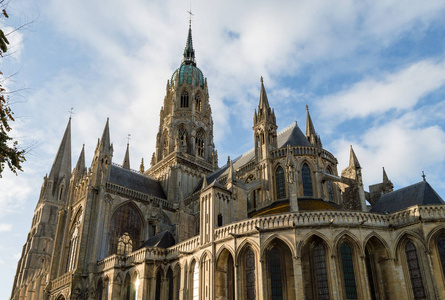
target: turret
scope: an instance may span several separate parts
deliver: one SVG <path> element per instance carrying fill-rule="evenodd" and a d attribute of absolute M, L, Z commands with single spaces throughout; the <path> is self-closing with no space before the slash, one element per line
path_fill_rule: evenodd
<path fill-rule="evenodd" d="M 257 162 L 262 160 L 268 158 L 270 151 L 277 148 L 277 131 L 276 118 L 273 109 L 270 108 L 268 100 L 267 95 L 263 82 L 263 78 L 261 76 L 261 85 L 259 105 L 258 106 L 258 110 L 255 110 L 254 117 L 254 124 L 253 128 L 254 132 L 255 150 L 255 157 Z"/>
<path fill-rule="evenodd" d="M 358 210 L 367 211 L 366 205 L 366 201 L 364 192 L 362 175 L 361 171 L 361 167 L 356 155 L 351 144 L 350 149 L 350 153 L 349 166 L 342 171 L 341 176 L 345 181 L 348 186 L 345 190 L 343 194 L 343 204 L 345 209 L 352 210 Z"/>
<path fill-rule="evenodd" d="M 93 175 L 92 184 L 104 184 L 107 177 L 108 179 L 109 166 L 111 165 L 113 153 L 113 146 L 110 141 L 109 124 L 109 119 L 107 118 L 106 124 L 101 138 L 98 142 L 92 163 L 91 168 L 93 171 Z"/>

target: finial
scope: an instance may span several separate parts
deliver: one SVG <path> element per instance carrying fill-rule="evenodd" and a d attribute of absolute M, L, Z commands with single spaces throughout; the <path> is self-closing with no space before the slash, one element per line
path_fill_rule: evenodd
<path fill-rule="evenodd" d="M 263 83 L 263 77 L 261 75 L 261 83 Z"/>
<path fill-rule="evenodd" d="M 190 5 L 190 10 L 186 12 L 190 13 L 189 14 L 189 27 L 191 27 L 192 17 L 193 16 L 195 15 L 192 13 L 191 7 L 191 3 Z"/>
<path fill-rule="evenodd" d="M 422 171 L 423 182 L 424 181 L 425 183 L 426 179 L 425 180 L 426 176 L 426 174 L 425 176 L 424 171 Z"/>
<path fill-rule="evenodd" d="M 308 112 L 308 105 L 306 105 L 306 109 Z"/>
<path fill-rule="evenodd" d="M 73 107 L 69 110 L 71 111 L 68 111 L 70 115 L 69 119 L 71 119 L 73 114 L 75 114 L 73 111 L 74 108 Z"/>
<path fill-rule="evenodd" d="M 127 143 L 128 145 L 130 140 L 131 140 L 130 136 L 131 138 L 131 134 L 128 134 L 126 140 L 127 138 Z"/>

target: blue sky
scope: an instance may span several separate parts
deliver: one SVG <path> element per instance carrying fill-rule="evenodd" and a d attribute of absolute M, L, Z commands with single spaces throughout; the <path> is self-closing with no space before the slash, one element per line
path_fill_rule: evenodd
<path fill-rule="evenodd" d="M 220 165 L 225 163 L 229 154 L 233 159 L 253 147 L 252 119 L 259 98 L 260 76 L 263 76 L 270 104 L 275 110 L 280 130 L 296 120 L 303 131 L 305 126 L 305 104 L 309 105 L 312 118 L 325 148 L 337 157 L 340 171 L 348 164 L 349 144 L 353 146 L 363 169 L 365 188 L 382 180 L 382 165 L 397 188 L 421 181 L 422 170 L 435 190 L 445 199 L 445 181 L 441 180 L 445 166 L 445 3 L 441 1 L 219 1 L 192 1 L 193 19 L 193 40 L 198 64 L 207 78 L 214 121 L 214 134 Z M 12 0 L 8 8 L 10 19 L 2 26 L 15 26 L 38 16 L 38 21 L 29 29 L 10 36 L 16 52 L 3 60 L 1 69 L 5 75 L 19 72 L 5 84 L 9 90 L 27 88 L 13 96 L 13 108 L 16 118 L 13 133 L 24 146 L 34 145 L 24 165 L 24 172 L 16 176 L 6 171 L 0 181 L 0 280 L 1 299 L 8 299 L 18 258 L 27 235 L 43 178 L 49 171 L 69 117 L 68 111 L 73 107 L 75 113 L 72 120 L 72 161 L 74 166 L 84 143 L 88 166 L 107 118 L 110 118 L 111 139 L 114 144 L 114 162 L 121 163 L 124 155 L 127 134 L 131 134 L 130 148 L 131 166 L 137 170 L 142 156 L 147 166 L 155 147 L 155 139 L 167 81 L 180 64 L 187 34 L 189 1 L 103 1 Z"/>

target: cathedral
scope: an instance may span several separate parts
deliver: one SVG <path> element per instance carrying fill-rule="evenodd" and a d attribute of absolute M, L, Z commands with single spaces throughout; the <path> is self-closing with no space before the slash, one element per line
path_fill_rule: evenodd
<path fill-rule="evenodd" d="M 218 167 L 218 155 L 214 143 L 212 114 L 207 80 L 196 63 L 190 25 L 182 62 L 167 83 L 164 103 L 161 109 L 155 150 L 147 169 L 142 161 L 138 170 L 131 169 L 128 143 L 124 158 L 114 158 L 108 120 L 94 152 L 91 165 L 85 166 L 85 152 L 83 148 L 73 170 L 71 159 L 71 118 L 68 123 L 49 175 L 45 176 L 31 226 L 19 260 L 10 298 L 14 300 L 121 299 L 177 300 L 346 299 L 445 299 L 445 203 L 425 179 L 396 191 L 383 168 L 382 182 L 370 186 L 368 192 L 364 188 L 360 163 L 351 146 L 348 168 L 337 170 L 337 158 L 324 148 L 307 109 L 305 133 L 296 122 L 279 131 L 274 110 L 270 107 L 264 81 L 261 77 L 258 107 L 252 113 L 253 149 Z"/>

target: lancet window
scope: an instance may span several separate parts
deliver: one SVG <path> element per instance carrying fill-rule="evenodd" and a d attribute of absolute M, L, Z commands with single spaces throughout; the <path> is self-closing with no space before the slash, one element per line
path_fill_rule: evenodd
<path fill-rule="evenodd" d="M 66 270 L 67 272 L 71 272 L 75 268 L 77 252 L 78 247 L 79 233 L 80 228 L 83 218 L 83 211 L 79 211 L 81 212 L 78 212 L 70 232 L 70 241 L 68 251 Z"/>
<path fill-rule="evenodd" d="M 330 201 L 334 201 L 334 199 L 333 184 L 331 180 L 328 180 L 327 183 L 328 199 Z M 332 174 L 332 172 L 329 167 L 327 170 L 328 175 L 329 174 Z"/>
<path fill-rule="evenodd" d="M 246 299 L 249 300 L 255 300 L 256 298 L 256 279 L 255 272 L 256 274 L 255 263 L 255 256 L 253 252 L 250 248 L 247 248 L 245 255 L 245 269 L 246 291 Z"/>
<path fill-rule="evenodd" d="M 441 264 L 444 275 L 445 277 L 445 234 L 442 233 L 439 237 L 437 243 L 439 255 L 441 262 Z"/>
<path fill-rule="evenodd" d="M 309 167 L 305 162 L 302 167 L 302 177 L 303 191 L 303 195 L 306 196 L 313 196 L 312 181 L 311 176 L 311 172 Z"/>
<path fill-rule="evenodd" d="M 139 215 L 135 209 L 131 204 L 127 204 L 122 206 L 116 210 L 112 217 L 110 231 L 109 255 L 114 254 L 129 254 L 132 250 L 137 248 L 139 245 L 141 234 L 142 223 L 141 219 Z"/>
<path fill-rule="evenodd" d="M 355 278 L 353 262 L 352 250 L 347 242 L 343 242 L 340 248 L 341 259 L 342 265 L 343 277 L 346 299 L 357 299 L 357 292 Z"/>
<path fill-rule="evenodd" d="M 195 262 L 193 270 L 192 279 L 192 300 L 198 300 L 199 298 L 199 272 L 198 263 Z"/>
<path fill-rule="evenodd" d="M 283 295 L 282 272 L 282 268 L 280 258 L 280 252 L 275 246 L 270 250 L 269 257 L 269 264 L 271 291 L 271 300 L 279 300 L 283 299 Z"/>
<path fill-rule="evenodd" d="M 316 241 L 313 247 L 313 255 L 312 260 L 315 280 L 314 281 L 316 285 L 316 292 L 319 300 L 329 300 L 329 290 L 327 273 L 325 249 L 323 245 L 320 241 Z"/>
<path fill-rule="evenodd" d="M 195 142 L 197 151 L 196 151 L 198 156 L 200 157 L 204 157 L 204 132 L 201 130 L 197 132 Z"/>
<path fill-rule="evenodd" d="M 187 130 L 183 127 L 181 126 L 178 131 L 178 138 L 181 146 L 187 146 Z"/>
<path fill-rule="evenodd" d="M 180 107 L 183 108 L 187 108 L 189 105 L 189 96 L 187 91 L 183 91 L 181 95 L 181 100 Z"/>
<path fill-rule="evenodd" d="M 277 199 L 282 199 L 286 197 L 285 182 L 285 177 L 283 168 L 280 166 L 279 165 L 275 172 L 276 186 L 276 191 Z"/>
<path fill-rule="evenodd" d="M 408 267 L 411 283 L 412 288 L 414 296 L 414 299 L 426 299 L 426 296 L 421 273 L 419 262 L 415 245 L 410 241 L 405 245 L 405 251 Z"/>

